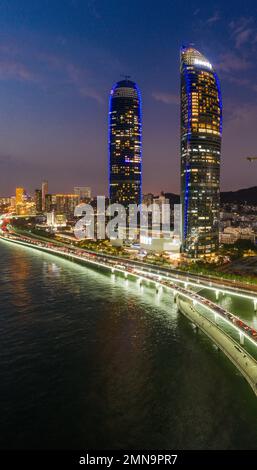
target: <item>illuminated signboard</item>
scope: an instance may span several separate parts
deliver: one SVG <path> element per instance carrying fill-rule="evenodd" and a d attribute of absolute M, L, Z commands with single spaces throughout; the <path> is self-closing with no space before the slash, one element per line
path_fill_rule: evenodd
<path fill-rule="evenodd" d="M 204 66 L 210 69 L 212 69 L 212 65 L 208 62 L 203 60 L 195 59 L 194 62 L 195 66 L 196 65 Z"/>

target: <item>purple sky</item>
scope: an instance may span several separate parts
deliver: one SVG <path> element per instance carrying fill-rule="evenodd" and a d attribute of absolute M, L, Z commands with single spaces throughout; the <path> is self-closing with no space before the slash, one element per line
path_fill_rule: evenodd
<path fill-rule="evenodd" d="M 125 2 L 114 0 L 50 0 L 33 1 L 8 0 L 0 4 L 0 177 L 0 196 L 14 194 L 15 186 L 20 185 L 31 191 L 40 186 L 42 179 L 48 179 L 50 192 L 70 192 L 75 185 L 91 185 L 94 194 L 107 193 L 107 132 L 109 92 L 114 82 L 120 80 L 122 74 L 128 74 L 140 85 L 143 101 L 143 192 L 157 192 L 164 191 L 179 192 L 179 49 L 181 44 L 191 42 L 214 64 L 220 77 L 223 99 L 222 190 L 230 190 L 257 185 L 257 164 L 250 164 L 244 157 L 257 155 L 257 67 L 256 63 L 257 43 L 257 3 L 253 0 L 238 1 L 226 2 L 218 0 L 214 2 L 174 0 L 132 0 Z"/>

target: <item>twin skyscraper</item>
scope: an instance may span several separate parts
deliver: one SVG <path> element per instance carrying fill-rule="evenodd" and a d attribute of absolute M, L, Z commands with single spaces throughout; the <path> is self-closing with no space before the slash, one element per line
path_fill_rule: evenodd
<path fill-rule="evenodd" d="M 218 251 L 219 239 L 219 204 L 220 182 L 220 166 L 222 123 L 222 102 L 219 81 L 216 73 L 210 62 L 198 51 L 190 46 L 181 48 L 180 64 L 181 84 L 181 188 L 182 222 L 181 232 L 182 236 L 182 250 L 187 256 L 195 258 L 209 256 Z M 115 84 L 111 91 L 109 110 L 109 194 L 111 202 L 122 204 L 126 207 L 130 204 L 140 204 L 142 199 L 142 107 L 140 91 L 136 83 L 126 78 Z"/>
<path fill-rule="evenodd" d="M 109 111 L 109 174 L 110 178 L 109 185 L 109 195 L 112 203 L 119 203 L 127 206 L 130 204 L 140 204 L 142 199 L 142 124 L 141 101 L 140 92 L 136 84 L 128 79 L 125 79 L 115 84 L 111 91 Z"/>

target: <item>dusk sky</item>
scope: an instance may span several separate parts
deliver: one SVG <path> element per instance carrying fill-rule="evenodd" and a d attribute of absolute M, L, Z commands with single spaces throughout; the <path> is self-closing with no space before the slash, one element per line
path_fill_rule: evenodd
<path fill-rule="evenodd" d="M 90 185 L 94 195 L 107 193 L 107 171 L 108 165 L 107 136 L 109 92 L 113 84 L 125 74 L 137 82 L 141 90 L 143 103 L 143 192 L 179 192 L 180 185 L 179 176 L 180 161 L 179 152 L 180 125 L 179 106 L 179 50 L 181 45 L 191 43 L 204 54 L 215 67 L 220 78 L 223 98 L 223 134 L 221 180 L 221 190 L 231 190 L 257 185 L 257 164 L 249 163 L 244 157 L 257 155 L 257 0 L 211 1 L 160 0 L 0 0 L 0 197 L 14 194 L 16 186 L 23 186 L 32 192 L 44 179 L 48 179 L 50 192 L 72 192 L 73 186 Z"/>

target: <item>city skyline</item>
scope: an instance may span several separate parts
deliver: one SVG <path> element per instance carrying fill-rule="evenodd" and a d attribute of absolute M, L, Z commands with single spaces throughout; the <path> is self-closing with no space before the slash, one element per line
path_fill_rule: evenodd
<path fill-rule="evenodd" d="M 228 6 L 218 1 L 215 6 L 189 2 L 172 2 L 164 1 L 160 8 L 150 1 L 147 11 L 142 11 L 142 5 L 132 1 L 130 8 L 121 4 L 117 13 L 116 2 L 64 2 L 61 11 L 56 2 L 35 5 L 28 1 L 26 7 L 13 0 L 2 11 L 0 22 L 3 33 L 0 51 L 0 70 L 2 107 L 0 121 L 2 132 L 0 163 L 1 174 L 0 183 L 2 195 L 13 195 L 16 186 L 26 187 L 31 194 L 44 178 L 56 192 L 69 192 L 74 185 L 91 185 L 94 194 L 108 194 L 107 160 L 108 156 L 108 98 L 112 83 L 118 80 L 123 73 L 129 73 L 141 88 L 143 105 L 143 192 L 179 192 L 179 49 L 181 44 L 191 42 L 208 57 L 220 76 L 224 105 L 224 122 L 222 156 L 221 190 L 233 190 L 256 185 L 256 178 L 251 163 L 246 160 L 247 156 L 256 154 L 254 129 L 257 112 L 254 102 L 256 95 L 254 54 L 256 50 L 256 21 L 254 17 L 255 2 L 248 2 L 244 7 L 235 1 L 233 16 Z M 142 24 L 135 29 L 135 7 Z M 158 158 L 158 177 L 154 168 Z M 126 32 L 122 34 L 125 18 Z"/>
<path fill-rule="evenodd" d="M 0 456 L 4 462 L 35 467 L 35 450 L 42 464 L 73 465 L 175 465 L 218 463 L 223 456 L 227 462 L 252 464 L 256 460 L 257 426 L 257 158 L 256 132 L 257 112 L 257 5 L 257 1 L 151 0 L 5 0 L 0 3 L 0 230 L 1 360 L 0 381 L 1 387 Z"/>

